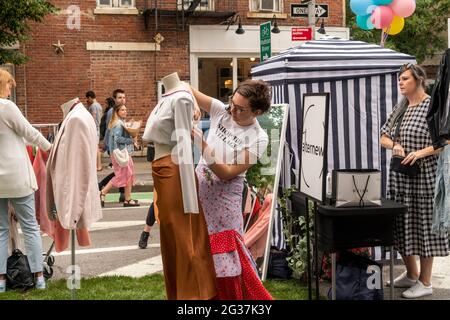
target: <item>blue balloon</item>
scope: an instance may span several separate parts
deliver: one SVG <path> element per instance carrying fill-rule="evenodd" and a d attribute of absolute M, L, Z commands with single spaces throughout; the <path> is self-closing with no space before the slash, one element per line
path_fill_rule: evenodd
<path fill-rule="evenodd" d="M 392 0 L 374 0 L 374 4 L 377 5 L 388 5 L 392 3 L 394 1 Z"/>
<path fill-rule="evenodd" d="M 374 4 L 374 0 L 351 0 L 350 5 L 352 11 L 357 15 L 364 15 L 371 14 L 376 7 L 378 7 Z"/>
<path fill-rule="evenodd" d="M 374 26 L 371 21 L 371 14 L 370 14 L 362 16 L 363 15 L 360 15 L 356 16 L 356 22 L 359 27 L 364 30 L 369 30 L 374 29 Z"/>

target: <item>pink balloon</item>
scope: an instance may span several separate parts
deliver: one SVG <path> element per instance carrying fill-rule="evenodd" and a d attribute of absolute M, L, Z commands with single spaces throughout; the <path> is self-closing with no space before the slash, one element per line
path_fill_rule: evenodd
<path fill-rule="evenodd" d="M 397 16 L 403 17 L 403 18 L 411 16 L 414 12 L 416 8 L 416 4 L 415 0 L 393 0 L 393 1 L 389 6 Z"/>
<path fill-rule="evenodd" d="M 381 29 L 389 26 L 393 20 L 394 14 L 391 8 L 387 6 L 378 6 L 373 12 L 371 16 L 371 21 L 375 28 Z"/>

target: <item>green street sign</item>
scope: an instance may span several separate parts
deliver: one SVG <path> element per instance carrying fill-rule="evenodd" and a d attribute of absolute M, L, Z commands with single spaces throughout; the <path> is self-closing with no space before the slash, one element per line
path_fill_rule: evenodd
<path fill-rule="evenodd" d="M 264 23 L 260 24 L 260 60 L 261 62 L 271 57 L 271 22 L 269 21 Z"/>

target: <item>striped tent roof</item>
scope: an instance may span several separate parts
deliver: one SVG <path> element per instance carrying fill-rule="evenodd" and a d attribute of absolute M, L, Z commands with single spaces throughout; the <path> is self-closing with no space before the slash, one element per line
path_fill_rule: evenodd
<path fill-rule="evenodd" d="M 400 66 L 405 63 L 415 63 L 415 57 L 373 44 L 359 41 L 346 40 L 335 38 L 310 41 L 296 47 L 288 49 L 273 57 L 257 65 L 252 68 L 252 77 L 255 79 L 262 79 L 273 84 L 277 83 L 308 82 L 326 81 L 336 79 L 344 79 L 394 73 L 399 70 Z"/>

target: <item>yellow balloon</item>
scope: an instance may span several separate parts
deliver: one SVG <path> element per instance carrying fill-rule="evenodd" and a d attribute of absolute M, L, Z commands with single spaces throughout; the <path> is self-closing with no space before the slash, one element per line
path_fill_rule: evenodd
<path fill-rule="evenodd" d="M 390 35 L 395 35 L 401 32 L 404 27 L 405 22 L 403 17 L 395 16 L 394 17 L 389 27 L 383 29 L 384 32 Z"/>

